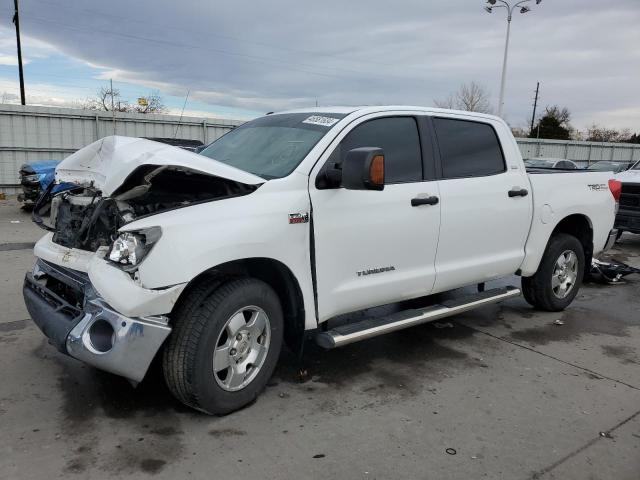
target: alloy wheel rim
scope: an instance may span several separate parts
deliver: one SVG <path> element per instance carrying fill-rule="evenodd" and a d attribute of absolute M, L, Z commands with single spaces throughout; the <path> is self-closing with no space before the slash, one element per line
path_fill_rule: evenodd
<path fill-rule="evenodd" d="M 551 284 L 553 293 L 557 298 L 562 299 L 566 298 L 573 289 L 576 283 L 578 275 L 578 258 L 574 251 L 569 250 L 565 250 L 558 258 L 555 263 L 551 280 Z"/>
<path fill-rule="evenodd" d="M 252 382 L 263 366 L 269 350 L 271 332 L 269 319 L 264 310 L 256 306 L 247 306 L 240 309 L 230 316 L 217 339 L 212 361 L 213 374 L 218 386 L 227 391 L 237 391 L 242 389 Z"/>

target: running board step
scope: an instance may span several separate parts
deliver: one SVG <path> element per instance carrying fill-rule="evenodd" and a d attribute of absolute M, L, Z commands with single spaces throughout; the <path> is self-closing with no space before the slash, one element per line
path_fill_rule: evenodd
<path fill-rule="evenodd" d="M 499 302 L 515 297 L 520 296 L 521 292 L 519 288 L 510 286 L 508 287 L 489 290 L 475 294 L 465 296 L 420 309 L 413 309 L 401 311 L 385 317 L 373 318 L 366 319 L 358 322 L 340 326 L 328 331 L 318 333 L 315 340 L 321 347 L 329 349 L 340 347 L 359 341 L 417 325 L 429 322 L 477 308 L 482 306 Z"/>

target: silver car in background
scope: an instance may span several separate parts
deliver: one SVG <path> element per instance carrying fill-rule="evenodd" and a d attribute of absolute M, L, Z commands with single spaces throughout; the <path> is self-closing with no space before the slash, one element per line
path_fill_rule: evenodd
<path fill-rule="evenodd" d="M 581 168 L 577 164 L 570 160 L 557 158 L 536 157 L 536 158 L 525 159 L 524 162 L 526 167 L 533 168 L 550 168 L 568 170 L 573 170 Z"/>

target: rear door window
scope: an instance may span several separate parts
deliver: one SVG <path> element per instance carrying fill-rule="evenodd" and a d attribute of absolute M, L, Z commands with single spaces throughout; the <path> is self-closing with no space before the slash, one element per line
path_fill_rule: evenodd
<path fill-rule="evenodd" d="M 439 146 L 442 168 L 442 175 L 444 179 L 484 176 L 499 174 L 506 170 L 504 158 L 497 134 L 491 125 L 479 122 L 446 118 L 434 118 L 433 122 Z"/>

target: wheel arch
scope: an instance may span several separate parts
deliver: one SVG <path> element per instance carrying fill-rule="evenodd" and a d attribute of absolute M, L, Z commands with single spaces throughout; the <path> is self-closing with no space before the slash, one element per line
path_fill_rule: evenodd
<path fill-rule="evenodd" d="M 283 311 L 285 329 L 284 334 L 285 341 L 292 350 L 297 351 L 304 339 L 305 325 L 305 313 L 303 293 L 298 280 L 290 269 L 283 263 L 272 258 L 262 257 L 253 257 L 229 261 L 210 268 L 202 272 L 191 280 L 182 292 L 173 308 L 174 312 L 177 307 L 189 294 L 195 288 L 206 282 L 215 286 L 226 278 L 241 277 L 249 277 L 264 281 L 274 289 L 280 301 Z"/>
<path fill-rule="evenodd" d="M 582 245 L 585 255 L 585 261 L 584 276 L 589 270 L 593 256 L 593 226 L 591 220 L 586 215 L 580 214 L 573 214 L 564 218 L 556 225 L 551 234 L 549 240 L 557 233 L 564 233 L 576 237 Z"/>

